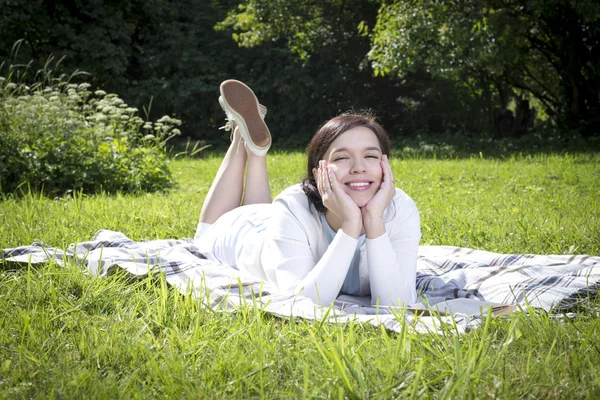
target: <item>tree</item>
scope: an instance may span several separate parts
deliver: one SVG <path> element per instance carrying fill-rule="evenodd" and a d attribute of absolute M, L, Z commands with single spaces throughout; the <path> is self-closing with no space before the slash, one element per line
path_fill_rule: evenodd
<path fill-rule="evenodd" d="M 293 51 L 305 60 L 325 50 L 339 53 L 349 48 L 343 42 L 364 43 L 365 38 L 370 38 L 370 48 L 364 51 L 375 75 L 395 77 L 396 82 L 405 82 L 417 76 L 437 82 L 443 86 L 453 86 L 451 92 L 459 95 L 465 113 L 473 115 L 474 104 L 479 104 L 491 122 L 512 102 L 525 106 L 528 98 L 540 104 L 546 113 L 564 128 L 580 130 L 583 135 L 597 134 L 600 130 L 599 106 L 600 80 L 600 5 L 594 0 L 391 0 L 358 0 L 347 2 L 336 0 L 315 1 L 309 0 L 247 0 L 229 14 L 223 23 L 236 29 L 235 39 L 243 46 L 254 46 L 268 40 L 283 39 Z M 436 95 L 440 86 L 433 85 L 428 91 Z M 368 69 L 364 58 L 355 65 Z"/>
<path fill-rule="evenodd" d="M 385 3 L 381 7 L 372 37 L 372 49 L 369 55 L 376 73 L 404 75 L 419 68 L 425 67 L 434 74 L 471 85 L 473 95 L 484 95 L 492 90 L 500 105 L 505 108 L 508 101 L 518 93 L 531 96 L 541 103 L 549 116 L 553 117 L 566 128 L 579 129 L 585 136 L 599 133 L 600 53 L 600 5 L 592 0 L 577 1 L 565 0 L 499 0 L 449 1 L 413 0 Z"/>
<path fill-rule="evenodd" d="M 91 83 L 109 91 L 119 93 L 129 104 L 150 109 L 151 117 L 173 113 L 186 122 L 182 128 L 188 135 L 201 136 L 208 130 L 215 132 L 220 121 L 215 118 L 221 112 L 214 101 L 220 80 L 228 78 L 234 69 L 231 54 L 239 49 L 227 34 L 213 31 L 215 22 L 225 17 L 227 9 L 235 5 L 236 1 L 158 0 L 136 0 L 89 2 L 80 0 L 32 1 L 0 0 L 0 58 L 7 57 L 13 43 L 20 38 L 26 39 L 19 55 L 22 62 L 36 61 L 39 66 L 51 55 L 58 59 L 64 57 L 61 66 L 66 71 L 82 70 L 91 73 Z"/>
<path fill-rule="evenodd" d="M 40 66 L 51 53 L 57 58 L 65 57 L 61 65 L 67 73 L 79 69 L 91 73 L 94 84 L 120 95 L 128 103 L 141 109 L 153 99 L 150 118 L 165 114 L 175 115 L 183 121 L 182 134 L 207 140 L 211 143 L 225 144 L 229 136 L 216 128 L 224 123 L 224 115 L 217 102 L 219 82 L 228 78 L 236 78 L 247 82 L 269 108 L 268 121 L 273 128 L 274 140 L 280 144 L 303 145 L 323 120 L 350 108 L 372 107 L 378 95 L 393 103 L 395 97 L 381 94 L 389 90 L 388 79 L 374 80 L 370 71 L 356 68 L 369 47 L 368 37 L 361 37 L 359 42 L 350 42 L 343 30 L 336 30 L 328 48 L 316 46 L 321 49 L 302 61 L 293 55 L 283 40 L 265 40 L 259 47 L 241 47 L 231 38 L 232 32 L 225 26 L 215 31 L 215 24 L 225 19 L 228 9 L 237 9 L 238 0 L 136 0 L 85 2 L 78 0 L 36 1 L 0 0 L 0 60 L 7 57 L 14 42 L 21 38 L 27 38 L 20 51 L 21 61 L 26 63 L 33 58 Z M 349 13 L 353 9 L 345 9 L 339 1 L 341 11 Z M 334 20 L 340 15 L 329 15 L 329 19 Z M 355 26 L 344 28 L 354 33 Z M 373 22 L 377 8 L 371 11 Z"/>
<path fill-rule="evenodd" d="M 374 109 L 393 136 L 399 133 L 437 132 L 462 129 L 466 126 L 477 126 L 477 116 L 473 112 L 468 118 L 456 108 L 461 102 L 453 84 L 442 78 L 434 77 L 423 69 L 411 72 L 408 76 L 401 78 L 375 74 L 367 58 L 371 44 L 369 27 L 376 23 L 381 1 L 375 0 L 322 0 L 246 0 L 229 12 L 227 18 L 217 26 L 221 29 L 233 29 L 233 38 L 243 47 L 254 47 L 274 42 L 283 42 L 303 63 L 312 93 L 311 97 L 322 105 L 314 108 L 321 117 L 323 109 L 330 109 L 329 113 L 354 108 L 366 107 Z M 476 104 L 469 100 L 466 109 Z"/>

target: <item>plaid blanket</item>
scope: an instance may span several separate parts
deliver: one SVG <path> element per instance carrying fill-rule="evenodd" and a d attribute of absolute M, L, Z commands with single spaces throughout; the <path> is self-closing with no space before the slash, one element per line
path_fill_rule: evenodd
<path fill-rule="evenodd" d="M 232 311 L 243 305 L 258 306 L 265 311 L 285 318 L 293 316 L 313 320 L 327 320 L 334 322 L 361 321 L 384 326 L 391 331 L 401 331 L 402 325 L 397 310 L 382 307 L 375 309 L 369 305 L 370 299 L 342 295 L 332 307 L 320 307 L 303 295 L 279 294 L 267 284 L 251 276 L 245 276 L 231 267 L 208 260 L 189 239 L 173 240 L 133 241 L 120 232 L 101 230 L 89 241 L 70 245 L 66 250 L 44 246 L 40 243 L 0 251 L 3 263 L 36 264 L 54 261 L 62 265 L 73 262 L 96 276 L 105 276 L 122 269 L 133 276 L 142 278 L 154 273 L 163 273 L 168 283 L 184 294 L 195 296 L 209 308 Z M 434 305 L 445 300 L 461 298 L 523 306 L 528 305 L 548 311 L 555 310 L 563 311 L 572 309 L 582 301 L 595 296 L 600 285 L 600 257 L 577 255 L 554 255 L 500 254 L 477 250 L 447 246 L 420 246 L 417 270 L 417 289 L 424 304 Z M 441 316 L 431 317 L 416 316 L 407 312 L 403 318 L 419 331 L 437 331 L 441 323 L 450 322 L 460 330 L 467 330 L 477 326 L 481 321 L 481 316 L 461 314 L 460 310 L 444 322 Z"/>

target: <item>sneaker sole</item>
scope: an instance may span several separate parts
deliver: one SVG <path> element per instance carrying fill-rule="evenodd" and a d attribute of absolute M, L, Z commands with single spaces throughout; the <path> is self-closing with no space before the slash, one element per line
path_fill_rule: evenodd
<path fill-rule="evenodd" d="M 231 112 L 237 124 L 240 128 L 242 136 L 248 145 L 248 141 L 261 152 L 269 148 L 271 141 L 270 131 L 259 114 L 259 102 L 252 90 L 247 86 L 241 82 L 234 80 L 225 80 L 220 87 L 220 91 L 224 102 L 228 109 L 227 111 Z"/>

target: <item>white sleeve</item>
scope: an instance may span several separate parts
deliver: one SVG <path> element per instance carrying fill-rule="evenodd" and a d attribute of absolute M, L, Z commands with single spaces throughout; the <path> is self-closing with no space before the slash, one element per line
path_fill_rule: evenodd
<path fill-rule="evenodd" d="M 416 268 L 419 243 L 421 235 L 419 214 L 415 203 L 411 200 L 402 204 L 403 209 L 399 216 L 400 220 L 394 226 L 392 237 L 386 232 L 375 239 L 366 239 L 368 267 L 372 304 L 391 305 L 413 304 L 417 301 L 416 290 Z"/>
<path fill-rule="evenodd" d="M 293 213 L 282 203 L 274 202 L 272 219 L 267 230 L 265 240 L 261 254 L 261 261 L 262 267 L 269 280 L 277 285 L 278 289 L 282 292 L 300 293 L 312 299 L 316 304 L 329 305 L 337 296 L 346 276 L 357 245 L 357 239 L 350 237 L 340 229 L 320 260 L 315 260 L 309 242 L 308 235 L 315 235 L 317 232 L 305 232 L 305 227 L 309 224 L 301 224 Z"/>

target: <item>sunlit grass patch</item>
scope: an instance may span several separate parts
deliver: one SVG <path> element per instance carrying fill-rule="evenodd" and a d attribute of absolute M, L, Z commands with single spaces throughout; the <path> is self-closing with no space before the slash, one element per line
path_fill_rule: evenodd
<path fill-rule="evenodd" d="M 0 398 L 60 397 L 69 398 L 121 398 L 125 397 L 276 398 L 410 398 L 414 397 L 477 398 L 512 397 L 593 398 L 600 392 L 600 349 L 596 341 L 600 327 L 600 300 L 585 304 L 574 318 L 526 309 L 508 317 L 486 319 L 478 329 L 466 334 L 420 334 L 407 330 L 395 334 L 369 325 L 314 323 L 295 318 L 286 321 L 244 304 L 234 313 L 219 312 L 168 287 L 162 277 L 133 281 L 121 274 L 99 279 L 89 276 L 73 265 L 63 268 L 52 263 L 43 267 L 0 270 Z M 443 244 L 514 253 L 570 253 L 600 254 L 599 159 L 595 154 L 579 155 L 523 155 L 505 159 L 478 157 L 458 159 L 395 158 L 392 162 L 396 183 L 415 200 L 421 213 L 423 244 Z M 87 240 L 100 228 L 119 230 L 135 240 L 192 237 L 203 201 L 221 158 L 210 154 L 205 158 L 176 160 L 171 163 L 177 186 L 167 193 L 74 195 L 66 198 L 48 198 L 33 193 L 0 201 L 0 246 L 6 248 L 41 240 L 51 246 L 66 247 L 69 243 Z M 303 153 L 273 153 L 269 160 L 269 173 L 274 195 L 300 179 L 306 166 Z"/>

